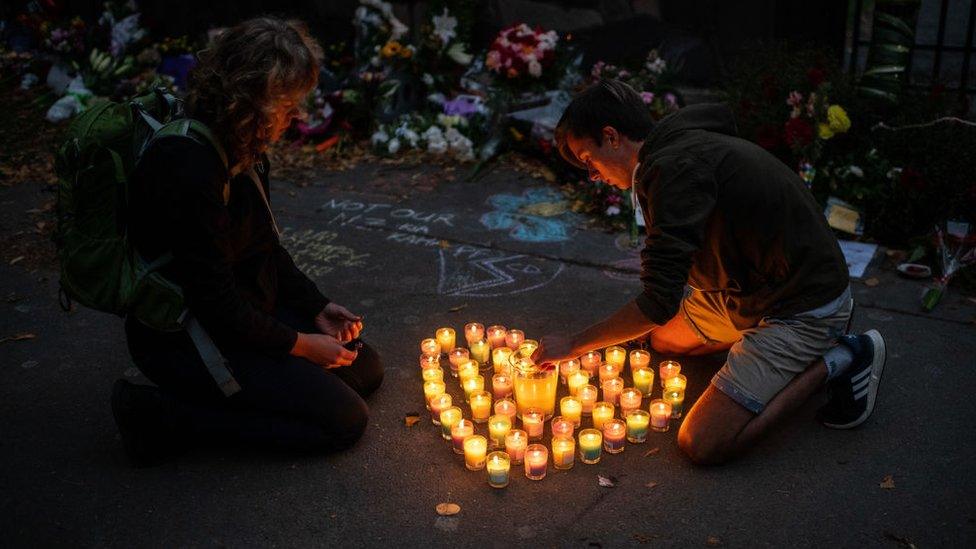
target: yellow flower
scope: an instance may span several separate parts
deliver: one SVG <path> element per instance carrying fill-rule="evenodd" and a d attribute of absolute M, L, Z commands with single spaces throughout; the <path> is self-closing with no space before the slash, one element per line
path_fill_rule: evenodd
<path fill-rule="evenodd" d="M 388 58 L 396 56 L 401 53 L 402 47 L 400 43 L 396 41 L 388 41 L 383 47 L 381 51 L 382 56 Z"/>
<path fill-rule="evenodd" d="M 400 56 L 405 59 L 407 59 L 411 58 L 413 54 L 413 50 L 409 47 L 403 47 L 400 52 Z"/>
<path fill-rule="evenodd" d="M 827 140 L 833 137 L 834 133 L 829 125 L 825 123 L 819 123 L 818 126 L 818 134 L 819 138 L 823 140 Z"/>
<path fill-rule="evenodd" d="M 847 132 L 851 126 L 851 122 L 845 110 L 840 105 L 830 105 L 827 111 L 827 123 L 829 126 L 829 130 L 834 134 Z"/>

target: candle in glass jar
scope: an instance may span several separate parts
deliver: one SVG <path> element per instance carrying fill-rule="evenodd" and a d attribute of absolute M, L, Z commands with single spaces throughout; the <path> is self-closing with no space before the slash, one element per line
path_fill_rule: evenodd
<path fill-rule="evenodd" d="M 646 411 L 637 408 L 626 415 L 627 436 L 627 440 L 632 443 L 643 443 L 646 439 L 650 418 L 650 414 Z"/>
<path fill-rule="evenodd" d="M 687 386 L 687 379 L 685 375 L 679 373 L 667 379 L 665 383 L 665 388 L 684 391 Z"/>
<path fill-rule="evenodd" d="M 485 330 L 482 324 L 476 322 L 472 322 L 465 325 L 465 338 L 470 348 L 471 343 L 484 339 Z"/>
<path fill-rule="evenodd" d="M 679 419 L 682 417 L 685 392 L 684 388 L 680 386 L 672 385 L 669 383 L 663 390 L 661 399 L 671 405 L 671 419 Z"/>
<path fill-rule="evenodd" d="M 429 401 L 430 398 L 437 395 L 445 393 L 446 388 L 443 381 L 432 380 L 430 381 L 424 382 L 423 386 L 425 401 Z"/>
<path fill-rule="evenodd" d="M 470 352 L 465 348 L 453 348 L 448 354 L 448 355 L 452 377 L 458 377 L 458 369 L 460 364 L 470 359 Z"/>
<path fill-rule="evenodd" d="M 629 352 L 631 370 L 649 367 L 651 356 L 649 352 L 641 349 L 636 349 Z"/>
<path fill-rule="evenodd" d="M 512 427 L 511 419 L 507 416 L 503 415 L 493 415 L 488 419 L 489 435 L 493 448 L 505 448 L 505 440 Z"/>
<path fill-rule="evenodd" d="M 649 406 L 651 428 L 655 431 L 660 432 L 668 431 L 669 427 L 669 422 L 671 414 L 671 405 L 661 399 L 654 399 Z"/>
<path fill-rule="evenodd" d="M 497 488 L 503 488 L 507 486 L 509 482 L 511 460 L 509 455 L 505 452 L 501 451 L 492 451 L 487 457 L 485 465 L 488 475 L 488 482 L 490 487 Z"/>
<path fill-rule="evenodd" d="M 427 368 L 422 371 L 422 377 L 424 382 L 431 381 L 443 381 L 443 371 L 440 367 L 434 366 L 436 367 Z"/>
<path fill-rule="evenodd" d="M 562 417 L 571 421 L 572 421 L 575 427 L 579 427 L 581 424 L 582 404 L 578 397 L 572 396 L 565 396 L 560 401 L 560 413 Z"/>
<path fill-rule="evenodd" d="M 624 348 L 617 346 L 610 346 L 605 351 L 605 362 L 608 362 L 618 367 L 618 370 L 623 368 L 627 355 L 626 351 Z"/>
<path fill-rule="evenodd" d="M 609 453 L 614 454 L 624 451 L 626 438 L 626 426 L 625 422 L 619 419 L 612 419 L 604 423 L 603 428 L 604 450 Z"/>
<path fill-rule="evenodd" d="M 666 386 L 666 380 L 680 373 L 681 367 L 678 362 L 671 360 L 665 360 L 660 363 L 659 368 L 659 376 L 662 388 Z"/>
<path fill-rule="evenodd" d="M 567 385 L 567 377 L 580 370 L 580 363 L 578 359 L 571 359 L 569 360 L 561 361 L 558 366 L 560 378 L 563 385 Z"/>
<path fill-rule="evenodd" d="M 580 361 L 581 369 L 587 372 L 592 376 L 596 376 L 598 368 L 602 362 L 602 357 L 599 351 L 590 351 L 580 356 Z"/>
<path fill-rule="evenodd" d="M 492 348 L 497 348 L 505 346 L 505 339 L 507 331 L 505 327 L 500 325 L 492 325 L 487 330 L 487 340 Z"/>
<path fill-rule="evenodd" d="M 642 395 L 641 391 L 635 388 L 626 388 L 621 393 L 619 400 L 622 416 L 626 418 L 626 414 L 633 410 L 640 408 L 642 399 Z"/>
<path fill-rule="evenodd" d="M 572 437 L 574 432 L 575 426 L 574 422 L 571 420 L 560 416 L 556 416 L 551 421 L 551 429 L 553 437 L 560 436 L 567 436 Z"/>
<path fill-rule="evenodd" d="M 544 415 L 542 411 L 537 409 L 527 409 L 522 415 L 522 419 L 523 427 L 527 434 L 530 440 L 539 440 L 542 438 L 544 429 Z"/>
<path fill-rule="evenodd" d="M 599 380 L 601 384 L 606 380 L 619 377 L 621 367 L 615 363 L 605 362 L 599 366 L 598 370 L 599 376 Z"/>
<path fill-rule="evenodd" d="M 506 332 L 505 345 L 511 349 L 517 349 L 525 339 L 525 335 L 523 331 L 515 329 L 511 329 Z"/>
<path fill-rule="evenodd" d="M 450 350 L 455 348 L 456 344 L 456 333 L 454 329 L 449 327 L 443 327 L 436 330 L 435 337 L 443 352 L 447 352 Z"/>
<path fill-rule="evenodd" d="M 452 440 L 451 431 L 454 425 L 462 419 L 462 410 L 456 406 L 452 406 L 443 410 L 440 415 L 440 421 L 442 429 L 442 438 L 449 441 Z"/>
<path fill-rule="evenodd" d="M 441 347 L 437 340 L 432 338 L 428 338 L 421 341 L 421 352 L 429 356 L 439 356 L 441 352 Z"/>
<path fill-rule="evenodd" d="M 580 461 L 585 464 L 594 464 L 599 462 L 602 454 L 603 439 L 602 432 L 596 429 L 584 429 L 580 431 L 578 438 L 579 442 Z"/>
<path fill-rule="evenodd" d="M 603 425 L 614 417 L 615 409 L 614 404 L 607 402 L 599 402 L 593 405 L 592 413 L 593 427 L 596 429 L 602 429 Z"/>
<path fill-rule="evenodd" d="M 459 364 L 458 369 L 458 377 L 462 384 L 467 379 L 480 374 L 480 367 L 477 361 L 472 359 L 468 359 Z"/>
<path fill-rule="evenodd" d="M 512 349 L 505 347 L 499 347 L 492 350 L 492 362 L 495 373 L 511 373 L 511 368 L 510 359 L 513 353 Z"/>
<path fill-rule="evenodd" d="M 423 354 L 421 354 L 419 359 L 419 363 L 422 370 L 429 368 L 436 367 L 440 367 L 440 357 Z"/>
<path fill-rule="evenodd" d="M 464 454 L 464 449 L 463 444 L 466 437 L 474 434 L 474 423 L 469 420 L 461 419 L 451 427 L 451 438 L 453 451 L 457 454 Z"/>
<path fill-rule="evenodd" d="M 485 467 L 487 448 L 487 441 L 485 437 L 481 435 L 471 435 L 464 440 L 463 444 L 466 469 L 474 471 L 484 469 Z"/>
<path fill-rule="evenodd" d="M 520 355 L 526 357 L 531 357 L 539 345 L 538 341 L 530 339 L 526 339 L 518 346 L 517 350 Z"/>
<path fill-rule="evenodd" d="M 465 379 L 462 383 L 462 387 L 464 391 L 466 401 L 470 401 L 470 398 L 473 393 L 479 392 L 484 390 L 484 377 L 480 375 L 476 375 Z"/>
<path fill-rule="evenodd" d="M 504 398 L 495 401 L 493 407 L 495 415 L 504 415 L 509 417 L 511 422 L 514 423 L 517 412 L 517 405 L 512 399 Z"/>
<path fill-rule="evenodd" d="M 582 405 L 582 415 L 588 415 L 591 413 L 593 406 L 596 402 L 598 397 L 598 390 L 596 386 L 587 384 L 583 386 L 578 390 L 577 395 Z"/>
<path fill-rule="evenodd" d="M 654 370 L 647 366 L 632 369 L 632 373 L 634 385 L 635 388 L 642 392 L 643 396 L 650 396 L 653 388 L 654 374 Z"/>
<path fill-rule="evenodd" d="M 453 405 L 451 394 L 444 393 L 431 397 L 428 401 L 428 407 L 431 412 L 432 422 L 436 425 L 440 425 L 440 415 L 442 411 L 451 407 Z"/>
<path fill-rule="evenodd" d="M 618 377 L 616 378 L 608 379 L 602 383 L 603 395 L 603 400 L 611 404 L 615 405 L 619 402 L 619 397 L 624 388 L 624 380 Z"/>
<path fill-rule="evenodd" d="M 575 459 L 575 439 L 570 436 L 554 436 L 551 442 L 554 468 L 561 470 L 565 470 L 573 467 Z"/>
<path fill-rule="evenodd" d="M 497 373 L 492 378 L 492 390 L 494 398 L 499 399 L 505 398 L 511 396 L 513 391 L 513 380 L 511 376 L 506 373 Z"/>
<path fill-rule="evenodd" d="M 483 423 L 487 422 L 492 410 L 491 405 L 492 400 L 491 393 L 482 390 L 480 391 L 472 392 L 469 397 L 469 402 L 472 413 L 472 418 L 475 423 Z"/>
<path fill-rule="evenodd" d="M 579 388 L 589 383 L 590 376 L 588 372 L 582 369 L 567 377 L 567 385 L 569 394 L 573 396 L 577 395 Z"/>
<path fill-rule="evenodd" d="M 528 443 L 528 437 L 525 431 L 517 429 L 513 429 L 505 436 L 505 449 L 513 463 L 518 464 L 522 463 Z"/>
<path fill-rule="evenodd" d="M 531 444 L 526 449 L 524 456 L 524 468 L 526 477 L 532 480 L 540 480 L 546 477 L 548 460 L 548 450 L 543 444 Z"/>
<path fill-rule="evenodd" d="M 481 364 L 488 365 L 490 358 L 490 346 L 486 339 L 470 342 L 469 348 L 471 357 L 476 360 Z"/>

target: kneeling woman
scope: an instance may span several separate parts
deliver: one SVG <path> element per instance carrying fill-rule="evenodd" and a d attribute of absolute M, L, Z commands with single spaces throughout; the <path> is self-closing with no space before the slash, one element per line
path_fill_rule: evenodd
<path fill-rule="evenodd" d="M 160 137 L 147 149 L 132 178 L 130 234 L 138 250 L 149 259 L 171 251 L 173 258 L 163 272 L 182 287 L 189 312 L 212 338 L 242 390 L 226 398 L 186 332 L 158 333 L 130 317 L 125 324 L 129 349 L 136 365 L 158 388 L 117 381 L 112 397 L 113 411 L 127 452 L 136 464 L 153 463 L 190 443 L 231 442 L 309 451 L 337 451 L 353 445 L 365 431 L 368 409 L 363 399 L 379 387 L 384 373 L 376 352 L 358 340 L 362 319 L 326 298 L 298 268 L 281 244 L 269 201 L 267 146 L 281 137 L 299 111 L 302 100 L 317 82 L 321 50 L 301 23 L 261 17 L 224 31 L 202 55 L 190 76 L 186 115 L 207 125 L 226 152 L 227 166 L 212 146 L 180 137 Z"/>

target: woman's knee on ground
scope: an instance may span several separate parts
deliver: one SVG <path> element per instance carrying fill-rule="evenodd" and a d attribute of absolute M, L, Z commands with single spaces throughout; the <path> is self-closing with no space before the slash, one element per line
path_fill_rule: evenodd
<path fill-rule="evenodd" d="M 728 452 L 715 439 L 711 439 L 701 432 L 696 432 L 692 429 L 686 427 L 688 423 L 683 423 L 679 431 L 677 439 L 679 449 L 687 456 L 690 461 L 696 465 L 716 465 L 724 463 L 729 459 Z"/>
<path fill-rule="evenodd" d="M 379 388 L 384 378 L 384 368 L 380 354 L 371 346 L 363 341 L 363 347 L 359 349 L 357 358 L 347 370 L 337 372 L 361 397 L 367 397 Z"/>

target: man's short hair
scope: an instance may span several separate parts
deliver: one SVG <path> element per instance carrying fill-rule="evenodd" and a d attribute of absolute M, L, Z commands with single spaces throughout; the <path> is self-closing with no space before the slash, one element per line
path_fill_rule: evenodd
<path fill-rule="evenodd" d="M 558 123 L 554 133 L 556 144 L 562 157 L 572 165 L 585 169 L 585 165 L 570 150 L 566 138 L 571 134 L 577 137 L 589 137 L 598 145 L 602 145 L 602 129 L 606 126 L 611 126 L 629 139 L 635 141 L 643 141 L 650 132 L 654 124 L 650 110 L 635 90 L 619 80 L 601 79 L 580 92 L 567 107 Z"/>

